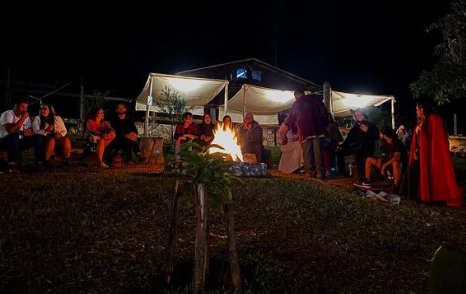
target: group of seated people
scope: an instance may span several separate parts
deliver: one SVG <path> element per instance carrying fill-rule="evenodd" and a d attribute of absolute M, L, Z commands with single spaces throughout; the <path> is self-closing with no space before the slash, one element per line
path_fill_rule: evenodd
<path fill-rule="evenodd" d="M 393 184 L 393 192 L 421 200 L 423 202 L 445 202 L 450 206 L 461 206 L 462 191 L 457 185 L 448 146 L 448 136 L 442 118 L 428 102 L 419 100 L 416 110 L 418 118 L 418 123 L 413 133 L 413 138 L 405 126 L 401 125 L 396 132 L 389 126 L 384 126 L 379 130 L 375 124 L 369 122 L 364 109 L 357 109 L 353 116 L 354 124 L 344 141 L 337 127 L 330 117 L 326 125 L 322 123 L 326 128 L 317 136 L 304 136 L 299 132 L 303 129 L 297 119 L 294 124 L 289 122 L 290 116 L 285 120 L 280 129 L 280 136 L 282 140 L 279 170 L 286 173 L 305 171 L 307 148 L 305 144 L 308 138 L 316 138 L 317 146 L 312 147 L 323 152 L 308 153 L 308 159 L 311 167 L 317 167 L 319 162 L 324 161 L 326 175 L 332 174 L 344 176 L 347 174 L 345 160 L 346 156 L 352 156 L 349 173 L 356 179 L 355 186 L 365 189 L 371 188 L 371 177 L 376 169 Z M 306 127 L 312 129 L 314 124 L 323 122 L 323 120 L 310 121 Z M 382 142 L 380 151 L 376 152 L 376 143 L 380 138 Z M 297 106 L 306 105 L 297 98 Z M 379 152 L 380 156 L 373 156 Z"/>
<path fill-rule="evenodd" d="M 71 141 L 67 135 L 67 131 L 63 119 L 55 113 L 53 106 L 48 103 L 41 103 L 39 114 L 31 121 L 28 111 L 28 103 L 23 99 L 17 99 L 14 104 L 14 108 L 3 113 L 0 118 L 0 149 L 7 152 L 7 171 L 12 172 L 17 172 L 19 163 L 21 159 L 21 151 L 34 148 L 34 158 L 35 168 L 40 171 L 49 168 L 51 164 L 51 158 L 55 151 L 60 152 L 63 162 L 57 167 L 66 167 L 69 163 L 71 152 Z M 104 162 L 104 152 L 110 153 L 114 150 L 121 149 L 125 150 L 126 162 L 132 161 L 132 153 L 137 155 L 139 160 L 144 160 L 137 141 L 137 131 L 134 121 L 126 112 L 126 105 L 118 104 L 115 115 L 110 122 L 104 121 L 104 114 L 102 108 L 98 107 L 92 109 L 86 118 L 84 129 L 83 158 L 95 152 L 100 166 L 104 168 L 110 167 Z"/>
<path fill-rule="evenodd" d="M 204 114 L 202 122 L 198 125 L 193 123 L 193 116 L 191 112 L 186 112 L 182 115 L 183 123 L 177 125 L 174 136 L 175 144 L 175 154 L 179 154 L 181 144 L 191 141 L 195 142 L 202 146 L 207 146 L 214 140 L 214 132 L 215 126 L 212 122 L 210 114 Z M 264 163 L 268 163 L 268 156 L 263 144 L 263 132 L 261 126 L 254 119 L 253 114 L 247 113 L 242 124 L 238 125 L 236 129 L 237 130 L 238 138 L 242 153 L 250 153 L 255 155 L 257 162 Z M 234 127 L 230 116 L 226 115 L 223 119 L 223 128 L 228 128 L 233 129 Z"/>

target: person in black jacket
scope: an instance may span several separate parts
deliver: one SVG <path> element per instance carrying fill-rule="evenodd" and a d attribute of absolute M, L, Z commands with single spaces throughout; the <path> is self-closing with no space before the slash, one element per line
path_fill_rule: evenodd
<path fill-rule="evenodd" d="M 369 122 L 363 109 L 357 109 L 355 112 L 353 117 L 356 123 L 350 130 L 345 140 L 337 149 L 337 158 L 339 173 L 341 175 L 345 175 L 345 156 L 353 155 L 355 163 L 357 167 L 358 175 L 362 179 L 365 174 L 365 158 L 374 154 L 375 143 L 379 138 L 379 130 L 374 124 Z"/>
<path fill-rule="evenodd" d="M 115 150 L 116 149 L 125 149 L 125 158 L 126 162 L 130 162 L 132 159 L 132 152 L 138 156 L 138 160 L 141 161 L 145 159 L 142 155 L 140 151 L 137 139 L 138 132 L 132 117 L 126 114 L 126 106 L 121 103 L 117 105 L 116 112 L 116 116 L 114 116 L 110 122 L 113 129 L 115 131 L 116 137 L 112 144 L 111 148 Z"/>

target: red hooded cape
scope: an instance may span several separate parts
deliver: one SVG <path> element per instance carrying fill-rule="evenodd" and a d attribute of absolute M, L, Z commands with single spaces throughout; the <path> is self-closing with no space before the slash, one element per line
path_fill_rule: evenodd
<path fill-rule="evenodd" d="M 414 159 L 414 153 L 417 145 L 419 145 L 419 153 L 420 173 L 418 193 L 418 197 L 421 202 L 442 201 L 446 201 L 447 206 L 461 207 L 463 190 L 462 188 L 458 187 L 454 171 L 442 118 L 435 114 L 429 114 L 426 118 L 426 124 L 422 127 L 417 135 L 415 133 L 412 144 L 409 163 L 411 164 Z"/>

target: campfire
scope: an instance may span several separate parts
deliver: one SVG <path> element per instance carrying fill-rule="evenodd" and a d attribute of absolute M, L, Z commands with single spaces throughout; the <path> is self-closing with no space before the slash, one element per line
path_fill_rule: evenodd
<path fill-rule="evenodd" d="M 222 122 L 218 122 L 214 131 L 214 139 L 211 144 L 219 145 L 223 147 L 224 151 L 218 148 L 212 148 L 208 151 L 211 153 L 219 152 L 228 154 L 232 159 L 234 161 L 238 161 L 243 162 L 243 157 L 240 146 L 238 142 L 238 139 L 236 131 L 228 127 L 224 128 Z"/>

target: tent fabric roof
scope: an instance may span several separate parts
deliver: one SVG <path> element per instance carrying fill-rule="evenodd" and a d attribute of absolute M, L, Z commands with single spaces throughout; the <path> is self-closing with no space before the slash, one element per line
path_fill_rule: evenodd
<path fill-rule="evenodd" d="M 331 100 L 333 104 L 333 115 L 336 117 L 343 117 L 352 116 L 351 111 L 361 107 L 374 106 L 376 107 L 390 100 L 396 101 L 395 100 L 394 96 L 386 95 L 368 95 L 354 94 L 335 91 L 332 91 Z"/>
<path fill-rule="evenodd" d="M 156 111 L 157 109 L 155 101 L 160 101 L 163 90 L 167 87 L 171 88 L 177 92 L 181 98 L 185 101 L 187 106 L 204 106 L 223 90 L 228 83 L 228 81 L 211 79 L 187 77 L 154 73 L 151 73 L 144 88 L 136 100 L 136 110 L 146 110 L 146 106 L 150 104 L 150 111 Z"/>

